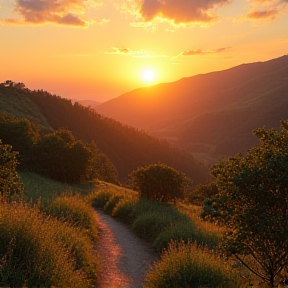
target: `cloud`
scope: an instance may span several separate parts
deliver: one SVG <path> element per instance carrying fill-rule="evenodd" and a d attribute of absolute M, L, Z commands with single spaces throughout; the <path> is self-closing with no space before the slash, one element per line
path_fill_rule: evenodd
<path fill-rule="evenodd" d="M 134 58 L 167 58 L 167 56 L 165 55 L 157 55 L 154 53 L 150 51 L 138 50 L 132 50 L 128 48 L 122 47 L 113 47 L 109 50 L 103 52 L 106 54 L 107 54 L 131 56 Z"/>
<path fill-rule="evenodd" d="M 133 14 L 137 14 L 134 12 L 137 11 L 144 20 L 146 22 L 150 22 L 156 18 L 170 21 L 176 25 L 186 24 L 205 23 L 210 23 L 216 20 L 217 16 L 214 11 L 217 7 L 226 5 L 232 1 L 228 0 L 185 0 L 130 0 L 129 5 L 125 4 L 117 5 Z"/>
<path fill-rule="evenodd" d="M 200 50 L 202 49 L 194 50 L 187 50 L 183 51 L 177 55 L 170 59 L 173 60 L 176 58 L 183 56 L 183 57 L 188 56 L 195 56 L 211 54 L 216 54 L 221 53 L 231 48 L 229 47 L 222 47 L 224 48 L 219 48 L 215 50 Z"/>
<path fill-rule="evenodd" d="M 259 20 L 257 21 L 263 20 L 261 21 L 268 20 L 273 20 L 279 17 L 285 13 L 287 12 L 288 0 L 252 0 L 249 2 L 250 6 L 246 16 L 249 20 Z"/>
<path fill-rule="evenodd" d="M 130 48 L 118 47 L 113 47 L 109 50 L 105 51 L 105 54 L 123 55 L 130 55 L 130 56 L 147 54 L 149 52 L 146 52 L 142 50 L 135 51 L 128 49 Z"/>
<path fill-rule="evenodd" d="M 269 10 L 259 11 L 259 10 L 248 13 L 247 17 L 251 19 L 275 19 L 276 15 L 277 17 L 278 11 L 275 9 L 271 9 L 273 10 Z"/>
<path fill-rule="evenodd" d="M 87 21 L 83 15 L 90 7 L 95 7 L 98 3 L 98 5 L 102 3 L 97 0 L 16 0 L 14 6 L 14 11 L 20 17 L 13 19 L 6 19 L 1 21 L 7 24 L 11 23 L 14 24 L 38 24 L 51 23 L 63 25 L 75 26 L 82 27 L 86 27 L 95 22 L 97 22 L 93 20 Z"/>

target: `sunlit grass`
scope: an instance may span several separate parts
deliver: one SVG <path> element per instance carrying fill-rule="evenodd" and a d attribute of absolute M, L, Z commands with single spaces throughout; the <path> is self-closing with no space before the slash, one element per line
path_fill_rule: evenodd
<path fill-rule="evenodd" d="M 197 246 L 196 242 L 194 243 L 179 241 L 181 242 L 171 242 L 166 250 L 161 254 L 161 260 L 151 267 L 144 284 L 143 288 L 156 288 L 165 287 L 167 288 L 188 287 L 236 288 L 241 286 L 237 282 L 239 281 L 239 277 L 224 260 L 215 255 L 212 251 L 202 246 L 201 247 Z"/>
<path fill-rule="evenodd" d="M 53 286 L 58 287 L 90 287 L 91 281 L 96 281 L 97 261 L 89 254 L 92 248 L 92 244 L 89 238 L 73 227 L 67 224 L 46 216 L 40 212 L 38 207 L 16 202 L 8 203 L 1 201 L 0 206 L 0 233 L 1 237 L 0 254 L 0 285 L 10 287 L 49 287 Z"/>

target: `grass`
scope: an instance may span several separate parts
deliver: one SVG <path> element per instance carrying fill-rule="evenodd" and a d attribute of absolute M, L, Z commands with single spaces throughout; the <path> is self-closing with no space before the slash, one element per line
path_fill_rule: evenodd
<path fill-rule="evenodd" d="M 209 249 L 197 246 L 197 244 L 189 242 L 187 243 L 181 242 L 171 242 L 168 247 L 161 256 L 161 261 L 157 262 L 154 266 L 150 268 L 150 272 L 148 273 L 143 287 L 146 288 L 158 288 L 163 287 L 170 288 L 195 287 L 232 288 L 241 287 L 237 283 L 239 280 L 237 274 L 234 274 L 230 266 L 226 264 L 223 260 L 213 254 Z"/>
<path fill-rule="evenodd" d="M 70 186 L 44 178 L 33 173 L 23 172 L 19 175 L 24 184 L 24 195 L 9 203 L 0 198 L 0 286 L 15 287 L 90 287 L 96 283 L 98 273 L 100 269 L 100 263 L 94 246 L 97 235 L 97 230 L 94 211 L 85 196 L 92 192 L 94 185 L 84 185 Z"/>
<path fill-rule="evenodd" d="M 109 185 L 104 185 L 96 192 L 90 195 L 90 201 L 94 207 L 101 208 L 107 213 L 130 225 L 132 230 L 141 237 L 150 242 L 155 250 L 161 254 L 161 260 L 156 263 L 150 270 L 143 286 L 147 288 L 178 287 L 196 287 L 215 288 L 246 287 L 244 282 L 239 277 L 239 272 L 238 268 L 232 269 L 232 264 L 217 256 L 217 248 L 222 232 L 218 227 L 211 223 L 206 223 L 200 218 L 201 208 L 195 206 L 180 204 L 177 208 L 173 206 L 150 201 L 146 199 L 140 198 L 138 193 L 123 189 L 115 189 Z"/>
<path fill-rule="evenodd" d="M 95 279 L 91 272 L 93 262 L 90 256 L 85 258 L 84 248 L 87 255 L 91 247 L 87 238 L 69 225 L 47 216 L 40 212 L 37 206 L 32 207 L 24 203 L 6 203 L 2 201 L 0 205 L 0 233 L 1 237 L 0 254 L 0 285 L 11 287 L 49 287 L 53 286 L 58 287 L 89 287 Z"/>

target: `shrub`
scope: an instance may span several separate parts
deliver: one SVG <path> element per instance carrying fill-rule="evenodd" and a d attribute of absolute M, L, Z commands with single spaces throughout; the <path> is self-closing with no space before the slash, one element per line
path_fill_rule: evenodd
<path fill-rule="evenodd" d="M 159 202 L 167 202 L 176 201 L 176 199 L 183 198 L 187 187 L 188 187 L 189 181 L 187 177 L 182 173 L 168 166 L 158 163 L 160 164 L 154 164 L 139 168 L 131 173 L 130 177 L 132 181 L 133 188 L 140 191 L 142 197 L 146 197 L 150 200 L 153 200 Z"/>
<path fill-rule="evenodd" d="M 236 280 L 236 274 L 231 273 L 231 267 L 225 264 L 223 260 L 213 255 L 211 251 L 202 247 L 197 247 L 197 244 L 188 243 L 186 244 L 183 242 L 174 242 L 170 243 L 168 249 L 164 251 L 161 256 L 161 260 L 152 266 L 144 282 L 144 288 L 159 288 L 166 287 L 164 288 L 201 287 L 206 287 L 215 288 L 219 287 L 232 288 L 238 287 Z"/>
<path fill-rule="evenodd" d="M 1 139 L 0 140 L 0 195 L 5 196 L 6 198 L 11 196 L 14 194 L 18 194 L 23 192 L 23 189 L 22 184 L 19 179 L 18 174 L 16 170 L 16 167 L 18 163 L 17 158 L 18 153 L 12 151 L 12 146 L 10 145 L 3 145 Z"/>
<path fill-rule="evenodd" d="M 90 280 L 85 271 L 85 267 L 77 263 L 78 259 L 75 255 L 77 241 L 80 241 L 76 231 L 72 232 L 72 228 L 63 223 L 45 216 L 39 212 L 37 207 L 30 208 L 28 205 L 20 203 L 1 203 L 0 206 L 0 245 L 0 285 L 12 287 L 49 287 L 53 286 L 60 287 L 90 287 Z M 82 243 L 78 242 L 78 246 L 84 246 L 85 240 Z M 77 240 L 75 239 L 77 234 Z"/>
<path fill-rule="evenodd" d="M 115 206 L 112 212 L 112 216 L 118 218 L 124 222 L 129 223 L 127 224 L 132 224 L 135 218 L 135 213 L 136 201 L 129 197 L 129 198 L 121 198 Z"/>

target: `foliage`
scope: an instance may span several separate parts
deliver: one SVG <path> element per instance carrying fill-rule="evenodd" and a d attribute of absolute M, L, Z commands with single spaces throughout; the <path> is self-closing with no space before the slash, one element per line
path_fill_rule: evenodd
<path fill-rule="evenodd" d="M 1 139 L 0 140 L 0 195 L 2 195 L 6 197 L 12 196 L 14 194 L 18 194 L 23 192 L 23 189 L 22 184 L 19 179 L 18 174 L 16 170 L 16 167 L 18 163 L 17 156 L 18 153 L 12 151 L 12 146 L 8 145 L 3 145 Z"/>
<path fill-rule="evenodd" d="M 56 220 L 41 214 L 36 206 L 31 208 L 26 204 L 18 203 L 14 202 L 10 204 L 4 202 L 0 204 L 0 269 L 0 285 L 12 287 L 49 287 L 53 286 L 58 287 L 90 287 L 91 282 L 96 275 L 95 265 L 90 254 L 90 250 L 92 246 L 89 242 L 89 238 L 82 236 L 80 231 Z M 93 274 L 90 270 L 94 270 Z"/>
<path fill-rule="evenodd" d="M 139 168 L 131 173 L 131 177 L 133 185 L 133 188 L 140 191 L 142 197 L 159 202 L 171 202 L 184 197 L 185 191 L 188 185 L 189 181 L 187 177 L 182 173 L 168 166 L 158 163 L 160 164 L 154 164 Z"/>
<path fill-rule="evenodd" d="M 73 134 L 69 130 L 61 129 L 53 133 L 47 134 L 40 139 L 33 150 L 33 163 L 34 171 L 52 179 L 69 183 L 78 183 L 82 181 L 89 181 L 94 179 L 98 179 L 110 181 L 114 183 L 118 183 L 118 177 L 117 170 L 107 157 L 107 156 L 100 152 L 93 143 L 89 145 L 80 140 L 76 140 Z"/>
<path fill-rule="evenodd" d="M 260 139 L 260 145 L 250 149 L 245 157 L 239 155 L 220 162 L 212 167 L 212 173 L 216 178 L 216 184 L 219 191 L 220 200 L 218 204 L 221 218 L 229 230 L 225 235 L 223 246 L 226 255 L 233 256 L 247 268 L 264 281 L 268 282 L 272 288 L 275 278 L 288 263 L 288 228 L 287 224 L 288 204 L 288 122 L 281 122 L 281 129 L 279 132 L 273 129 L 267 130 L 263 128 L 255 130 L 254 134 Z M 252 265 L 250 259 L 254 260 Z"/>
<path fill-rule="evenodd" d="M 72 134 L 72 133 L 66 130 L 59 130 L 54 133 L 48 134 L 41 138 L 34 150 L 34 167 L 36 167 L 36 171 L 52 179 L 58 180 L 70 183 L 76 183 L 83 179 L 88 174 L 89 164 L 89 160 L 92 156 L 91 150 L 81 141 L 77 141 Z"/>
<path fill-rule="evenodd" d="M 52 95 L 47 92 L 42 90 L 36 91 L 29 91 L 22 96 L 28 97 L 33 103 L 37 105 L 51 126 L 56 130 L 60 128 L 68 129 L 79 139 L 88 143 L 94 141 L 100 151 L 106 155 L 117 169 L 121 180 L 126 179 L 128 174 L 139 166 L 147 165 L 158 162 L 164 162 L 178 170 L 183 172 L 193 179 L 194 182 L 200 183 L 206 180 L 208 170 L 191 155 L 177 149 L 164 140 L 156 139 L 144 132 L 131 127 L 126 126 L 114 120 L 102 116 L 98 114 L 91 108 L 84 107 L 76 102 L 75 104 L 68 100 L 56 95 Z"/>
<path fill-rule="evenodd" d="M 217 194 L 218 192 L 216 185 L 213 181 L 212 183 L 206 184 L 200 184 L 194 187 L 194 188 L 187 196 L 187 198 L 190 203 L 194 203 L 198 204 L 202 202 L 205 198 L 211 198 Z"/>
<path fill-rule="evenodd" d="M 40 128 L 38 124 L 32 122 L 25 118 L 17 119 L 11 116 L 0 111 L 0 138 L 2 138 L 3 143 L 6 144 L 12 145 L 14 151 L 19 151 L 21 158 L 21 162 L 28 160 L 31 155 L 33 146 L 38 140 L 40 136 Z"/>
<path fill-rule="evenodd" d="M 219 287 L 232 288 L 239 287 L 236 281 L 237 277 L 231 270 L 230 266 L 224 263 L 223 259 L 218 258 L 210 251 L 202 247 L 198 247 L 196 243 L 192 243 L 190 242 L 186 243 L 182 242 L 171 242 L 166 250 L 162 253 L 161 258 L 149 271 L 145 280 L 143 287 L 150 288 L 159 288 L 164 287 L 168 288 L 187 287 L 208 287 L 215 288 Z"/>

